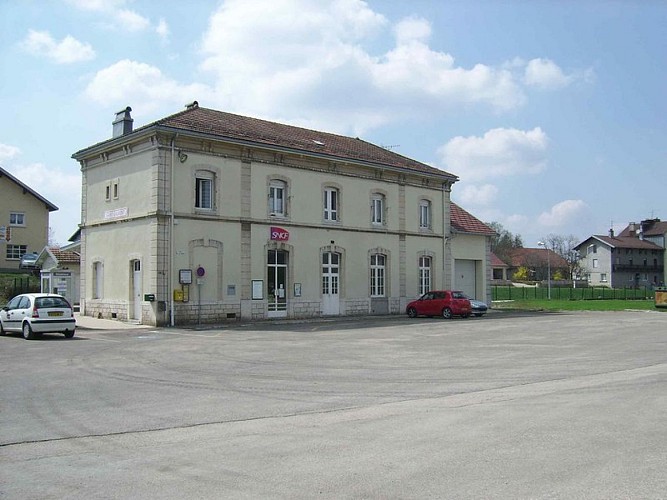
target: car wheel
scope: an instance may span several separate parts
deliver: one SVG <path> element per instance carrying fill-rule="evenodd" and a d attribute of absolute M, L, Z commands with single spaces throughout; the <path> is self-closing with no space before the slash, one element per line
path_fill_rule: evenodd
<path fill-rule="evenodd" d="M 417 317 L 417 313 L 416 309 L 411 307 L 411 308 L 408 309 L 407 313 L 410 318 L 415 318 Z"/>
<path fill-rule="evenodd" d="M 452 317 L 452 312 L 450 308 L 444 308 L 442 311 L 442 317 L 446 319 L 451 319 Z"/>
<path fill-rule="evenodd" d="M 74 337 L 75 331 L 73 330 L 67 330 L 63 332 L 65 337 L 69 339 Z"/>
<path fill-rule="evenodd" d="M 35 335 L 32 329 L 30 324 L 27 321 L 23 323 L 22 330 L 23 335 L 24 339 L 29 340 L 33 340 L 35 339 Z"/>

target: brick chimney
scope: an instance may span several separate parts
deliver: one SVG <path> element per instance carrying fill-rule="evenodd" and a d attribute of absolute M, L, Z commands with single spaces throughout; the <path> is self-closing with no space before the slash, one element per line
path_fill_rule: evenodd
<path fill-rule="evenodd" d="M 133 128 L 133 120 L 130 115 L 130 113 L 133 110 L 129 106 L 124 109 L 116 113 L 116 117 L 113 123 L 113 138 L 114 138 L 131 133 Z"/>

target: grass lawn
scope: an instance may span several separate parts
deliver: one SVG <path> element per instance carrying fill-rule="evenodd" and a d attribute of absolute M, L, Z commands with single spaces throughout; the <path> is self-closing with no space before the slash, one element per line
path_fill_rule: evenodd
<path fill-rule="evenodd" d="M 612 311 L 635 310 L 646 310 L 667 312 L 667 308 L 656 308 L 654 299 L 646 300 L 639 299 L 635 300 L 564 300 L 533 299 L 529 300 L 524 300 L 502 301 L 493 302 L 492 308 L 502 310 L 554 311 Z"/>

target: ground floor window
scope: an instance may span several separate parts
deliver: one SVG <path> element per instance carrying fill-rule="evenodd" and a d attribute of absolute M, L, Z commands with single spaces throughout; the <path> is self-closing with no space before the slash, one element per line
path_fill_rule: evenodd
<path fill-rule="evenodd" d="M 370 293 L 371 297 L 385 297 L 385 276 L 386 256 L 381 254 L 372 254 L 370 262 Z"/>
<path fill-rule="evenodd" d="M 8 243 L 6 250 L 6 259 L 11 260 L 19 260 L 27 251 L 27 245 L 9 245 Z"/>
<path fill-rule="evenodd" d="M 419 293 L 420 295 L 425 293 L 431 289 L 431 258 L 423 256 L 419 258 Z"/>

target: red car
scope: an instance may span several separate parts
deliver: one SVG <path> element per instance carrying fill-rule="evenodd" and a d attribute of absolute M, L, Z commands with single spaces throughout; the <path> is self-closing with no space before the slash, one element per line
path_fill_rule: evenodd
<path fill-rule="evenodd" d="M 463 292 L 459 291 L 444 290 L 442 291 L 430 291 L 421 296 L 420 298 L 409 303 L 406 308 L 406 312 L 409 317 L 426 316 L 430 317 L 440 315 L 444 318 L 449 319 L 456 315 L 466 318 L 471 315 L 471 305 L 470 301 Z"/>

